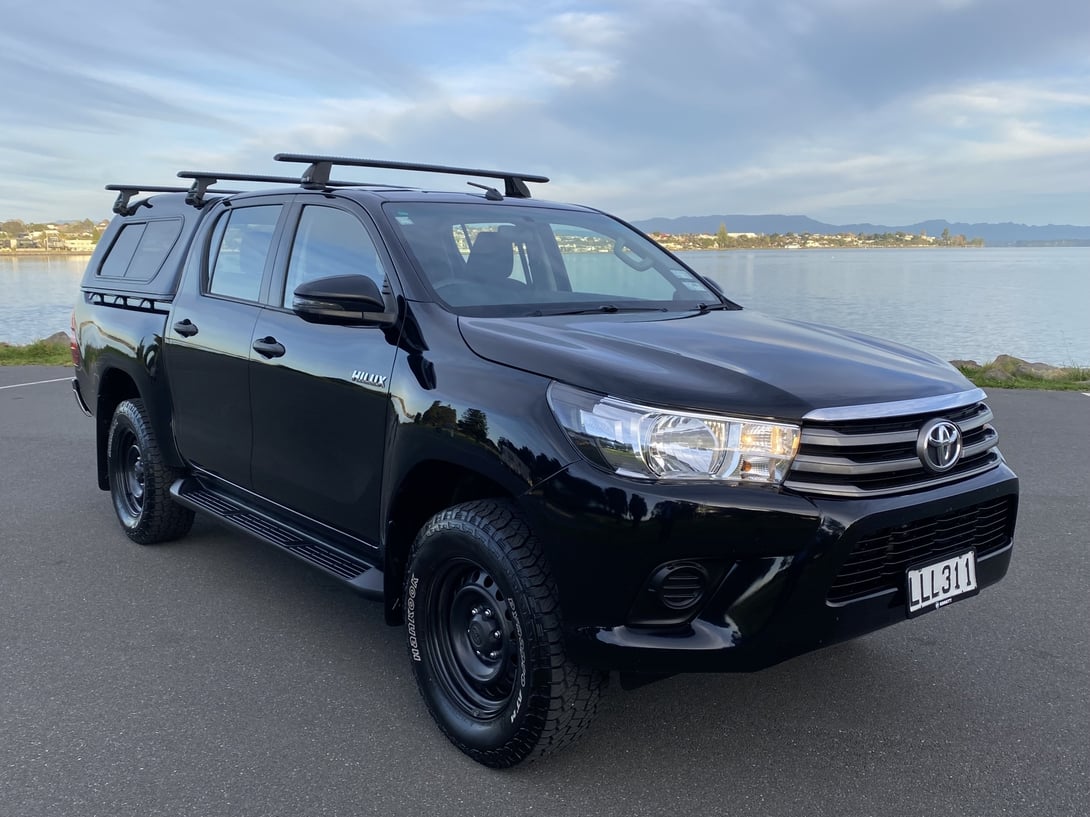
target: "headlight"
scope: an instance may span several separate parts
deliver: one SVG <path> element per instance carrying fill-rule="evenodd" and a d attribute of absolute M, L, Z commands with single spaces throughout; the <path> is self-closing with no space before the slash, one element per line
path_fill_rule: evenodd
<path fill-rule="evenodd" d="M 635 404 L 553 382 L 548 391 L 548 401 L 556 417 L 581 452 L 591 461 L 618 474 L 637 478 L 718 480 L 778 484 L 782 482 L 798 449 L 800 434 L 798 426 L 680 411 L 671 411 Z"/>

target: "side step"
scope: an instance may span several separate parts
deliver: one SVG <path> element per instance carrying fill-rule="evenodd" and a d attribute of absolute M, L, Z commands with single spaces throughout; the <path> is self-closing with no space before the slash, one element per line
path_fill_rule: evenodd
<path fill-rule="evenodd" d="M 379 568 L 316 537 L 289 526 L 267 514 L 261 513 L 203 485 L 196 478 L 188 477 L 177 480 L 170 488 L 171 495 L 178 504 L 200 513 L 210 515 L 233 528 L 276 546 L 352 586 L 366 596 L 379 600 L 383 599 L 384 574 Z"/>

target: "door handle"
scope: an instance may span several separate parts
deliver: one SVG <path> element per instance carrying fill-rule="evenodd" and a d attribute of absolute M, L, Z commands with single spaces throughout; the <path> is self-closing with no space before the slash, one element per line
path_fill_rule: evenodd
<path fill-rule="evenodd" d="M 189 319 L 187 318 L 177 322 L 173 326 L 174 331 L 184 337 L 190 337 L 196 335 L 198 332 L 198 327 Z"/>
<path fill-rule="evenodd" d="M 267 358 L 274 358 L 283 356 L 286 351 L 285 347 L 281 344 L 272 336 L 268 336 L 254 342 L 252 348 L 261 355 Z"/>

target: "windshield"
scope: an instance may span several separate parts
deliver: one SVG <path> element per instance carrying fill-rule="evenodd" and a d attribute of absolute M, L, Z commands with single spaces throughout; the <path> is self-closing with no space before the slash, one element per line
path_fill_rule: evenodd
<path fill-rule="evenodd" d="M 587 311 L 680 310 L 722 305 L 723 301 L 693 273 L 652 242 L 622 224 L 599 213 L 537 207 L 466 203 L 386 203 L 387 210 L 439 300 L 461 314 L 557 314 Z"/>

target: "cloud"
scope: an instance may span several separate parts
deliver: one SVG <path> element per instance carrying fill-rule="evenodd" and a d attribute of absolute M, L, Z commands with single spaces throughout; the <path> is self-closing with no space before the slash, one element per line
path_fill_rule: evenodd
<path fill-rule="evenodd" d="M 630 218 L 715 212 L 801 212 L 826 220 L 908 221 L 988 211 L 1001 221 L 1090 221 L 1090 213 L 1072 211 L 1073 191 L 1090 189 L 1087 143 L 1090 132 L 1090 4 L 1042 0 L 1032 6 L 1007 0 L 809 0 L 802 2 L 691 0 L 659 1 L 479 0 L 306 3 L 192 0 L 183 6 L 125 1 L 95 6 L 71 3 L 28 6 L 0 32 L 0 84 L 6 112 L 0 139 L 0 216 L 56 218 L 101 214 L 109 206 L 100 186 L 116 180 L 168 181 L 182 167 L 284 173 L 270 159 L 276 151 L 320 152 L 521 169 L 554 177 L 541 194 L 599 205 Z M 375 172 L 379 182 L 401 177 Z"/>

